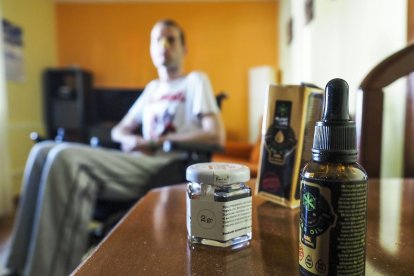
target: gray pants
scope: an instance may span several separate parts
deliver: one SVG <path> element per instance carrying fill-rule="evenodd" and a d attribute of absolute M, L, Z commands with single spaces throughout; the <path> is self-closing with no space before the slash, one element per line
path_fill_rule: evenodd
<path fill-rule="evenodd" d="M 27 162 L 23 182 L 23 191 L 13 232 L 10 250 L 6 265 L 10 269 L 21 271 L 26 275 L 68 275 L 79 263 L 86 249 L 88 234 L 88 227 L 97 197 L 105 199 L 131 199 L 142 196 L 147 189 L 150 176 L 156 173 L 164 165 L 171 161 L 171 157 L 161 156 L 151 157 L 138 153 L 127 154 L 119 151 L 92 148 L 84 145 L 67 143 L 57 144 L 50 142 L 43 142 L 35 145 L 32 149 Z"/>

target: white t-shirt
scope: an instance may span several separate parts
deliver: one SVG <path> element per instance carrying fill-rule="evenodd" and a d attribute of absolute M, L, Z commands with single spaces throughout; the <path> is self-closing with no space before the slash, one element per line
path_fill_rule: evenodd
<path fill-rule="evenodd" d="M 142 94 L 133 105 L 128 112 L 133 116 L 138 124 L 142 124 L 143 137 L 149 140 L 171 133 L 188 133 L 201 129 L 201 115 L 215 113 L 219 111 L 208 77 L 203 72 L 192 72 L 186 76 L 180 78 L 169 82 L 161 82 L 158 80 L 151 81 L 145 88 Z"/>

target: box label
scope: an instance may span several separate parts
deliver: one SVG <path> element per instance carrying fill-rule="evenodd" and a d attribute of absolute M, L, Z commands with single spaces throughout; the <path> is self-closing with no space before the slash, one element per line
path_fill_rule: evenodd
<path fill-rule="evenodd" d="M 323 93 L 322 89 L 308 86 L 283 86 L 271 85 L 268 92 L 266 113 L 263 122 L 263 128 L 266 132 L 262 138 L 261 156 L 257 186 L 257 190 L 259 194 L 267 199 L 279 204 L 293 208 L 299 206 L 300 190 L 299 192 L 300 182 L 299 173 L 304 164 L 312 158 L 312 147 L 315 123 L 319 120 L 321 115 L 323 102 Z"/>
<path fill-rule="evenodd" d="M 290 194 L 291 178 L 292 170 L 294 165 L 297 141 L 294 130 L 290 126 L 292 103 L 291 101 L 279 100 L 275 100 L 275 111 L 272 122 L 268 129 L 264 138 L 264 145 L 262 171 L 260 185 L 260 189 L 262 190 L 288 199 Z"/>

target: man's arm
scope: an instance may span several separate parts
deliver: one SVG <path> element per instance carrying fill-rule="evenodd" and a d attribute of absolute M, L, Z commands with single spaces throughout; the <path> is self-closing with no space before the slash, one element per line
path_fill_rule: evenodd
<path fill-rule="evenodd" d="M 145 140 L 143 137 L 134 133 L 138 126 L 133 117 L 127 115 L 112 129 L 111 134 L 113 140 L 121 144 L 121 149 L 126 152 L 137 151 L 149 152 L 153 146 L 161 146 L 166 139 L 175 142 L 196 142 L 221 145 L 219 146 L 224 146 L 225 136 L 224 125 L 220 113 L 205 114 L 201 118 L 202 129 L 197 131 L 188 133 L 171 133 L 161 137 L 156 140 L 150 141 Z"/>
<path fill-rule="evenodd" d="M 127 115 L 116 125 L 112 128 L 111 132 L 111 136 L 112 140 L 121 144 L 121 150 L 127 152 L 138 151 L 147 151 L 149 148 L 149 142 L 145 140 L 142 136 L 135 134 L 135 132 L 139 126 L 132 115 L 133 114 L 127 113 Z"/>
<path fill-rule="evenodd" d="M 170 140 L 174 142 L 198 142 L 202 143 L 215 144 L 219 145 L 224 146 L 225 139 L 225 135 L 224 126 L 220 113 L 212 113 L 206 114 L 201 116 L 201 121 L 202 129 L 197 131 L 186 133 L 172 133 L 168 134 L 162 138 L 159 142 L 162 142 L 166 140 Z"/>

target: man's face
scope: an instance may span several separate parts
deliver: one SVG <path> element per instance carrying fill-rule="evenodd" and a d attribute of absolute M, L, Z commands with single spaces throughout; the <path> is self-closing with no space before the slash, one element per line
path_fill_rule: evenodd
<path fill-rule="evenodd" d="M 180 32 L 178 28 L 171 26 L 165 26 L 161 24 L 156 24 L 152 30 L 151 35 L 151 42 L 150 49 L 152 60 L 156 68 L 165 67 L 169 70 L 174 70 L 180 67 L 182 63 L 186 50 L 185 46 L 182 43 L 180 37 Z"/>

